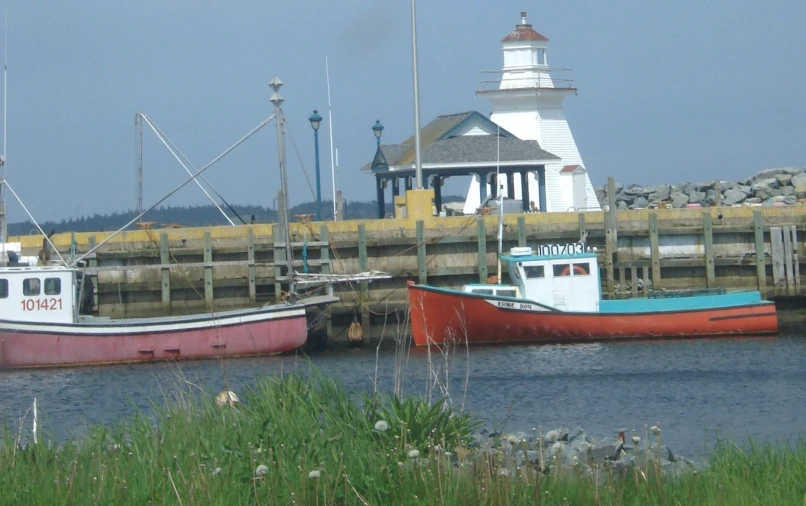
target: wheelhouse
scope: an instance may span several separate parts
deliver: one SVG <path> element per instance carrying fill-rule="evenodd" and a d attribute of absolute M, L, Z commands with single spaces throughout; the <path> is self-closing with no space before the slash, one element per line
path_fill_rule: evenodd
<path fill-rule="evenodd" d="M 8 321 L 47 323 L 72 323 L 76 321 L 78 311 L 76 305 L 76 270 L 64 267 L 38 267 L 0 267 L 0 315 L 0 319 Z"/>
<path fill-rule="evenodd" d="M 527 299 L 566 311 L 598 311 L 601 296 L 598 264 L 596 252 L 579 243 L 570 243 L 563 245 L 539 246 L 536 251 L 528 247 L 511 248 L 509 255 L 502 256 L 502 262 L 506 262 L 510 277 L 522 294 L 523 298 Z"/>

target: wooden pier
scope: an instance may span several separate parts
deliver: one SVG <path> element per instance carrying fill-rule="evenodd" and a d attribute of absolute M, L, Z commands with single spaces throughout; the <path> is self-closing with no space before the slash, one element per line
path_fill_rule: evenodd
<path fill-rule="evenodd" d="M 638 297 L 650 291 L 705 288 L 758 289 L 767 298 L 800 296 L 802 292 L 800 277 L 806 206 L 770 207 L 740 207 L 504 215 L 504 248 L 585 241 L 598 250 L 602 272 L 602 292 L 605 297 Z M 355 316 L 363 324 L 365 341 L 378 338 L 385 327 L 386 336 L 399 331 L 398 320 L 406 322 L 406 280 L 456 288 L 468 282 L 483 282 L 496 271 L 498 216 L 414 217 L 393 219 L 290 224 L 295 270 L 340 274 L 377 270 L 390 273 L 391 279 L 334 287 L 341 301 L 330 309 L 331 338 L 345 340 L 347 328 Z M 284 298 L 285 247 L 276 224 L 257 224 L 247 226 L 150 229 L 124 232 L 103 245 L 88 261 L 95 270 L 96 310 L 102 316 L 131 317 L 186 313 L 259 305 Z M 110 234 L 100 233 L 58 234 L 51 239 L 65 259 L 74 251 L 78 256 Z M 36 255 L 41 247 L 41 237 L 20 237 L 24 254 Z"/>

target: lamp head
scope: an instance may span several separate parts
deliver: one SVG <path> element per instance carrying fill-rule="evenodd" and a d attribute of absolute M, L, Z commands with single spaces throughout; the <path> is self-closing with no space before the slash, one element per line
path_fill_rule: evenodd
<path fill-rule="evenodd" d="M 312 115 L 308 118 L 314 131 L 318 131 L 319 128 L 322 120 L 322 117 L 318 114 L 317 110 L 314 110 Z"/>
<path fill-rule="evenodd" d="M 372 128 L 373 132 L 377 139 L 381 139 L 382 131 L 384 130 L 384 126 L 383 126 L 378 119 Z"/>

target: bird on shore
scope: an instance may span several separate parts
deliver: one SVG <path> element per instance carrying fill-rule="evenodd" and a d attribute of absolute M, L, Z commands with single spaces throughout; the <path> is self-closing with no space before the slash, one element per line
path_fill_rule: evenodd
<path fill-rule="evenodd" d="M 222 407 L 226 405 L 233 407 L 238 403 L 239 403 L 239 399 L 233 391 L 227 390 L 223 391 L 216 395 L 215 402 L 218 407 Z"/>

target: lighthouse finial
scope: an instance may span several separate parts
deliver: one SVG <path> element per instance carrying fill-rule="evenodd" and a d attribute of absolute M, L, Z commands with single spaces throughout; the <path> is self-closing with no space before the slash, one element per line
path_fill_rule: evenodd
<path fill-rule="evenodd" d="M 521 19 L 521 24 L 525 25 L 526 23 L 526 11 L 521 11 L 521 15 L 522 21 Z"/>

